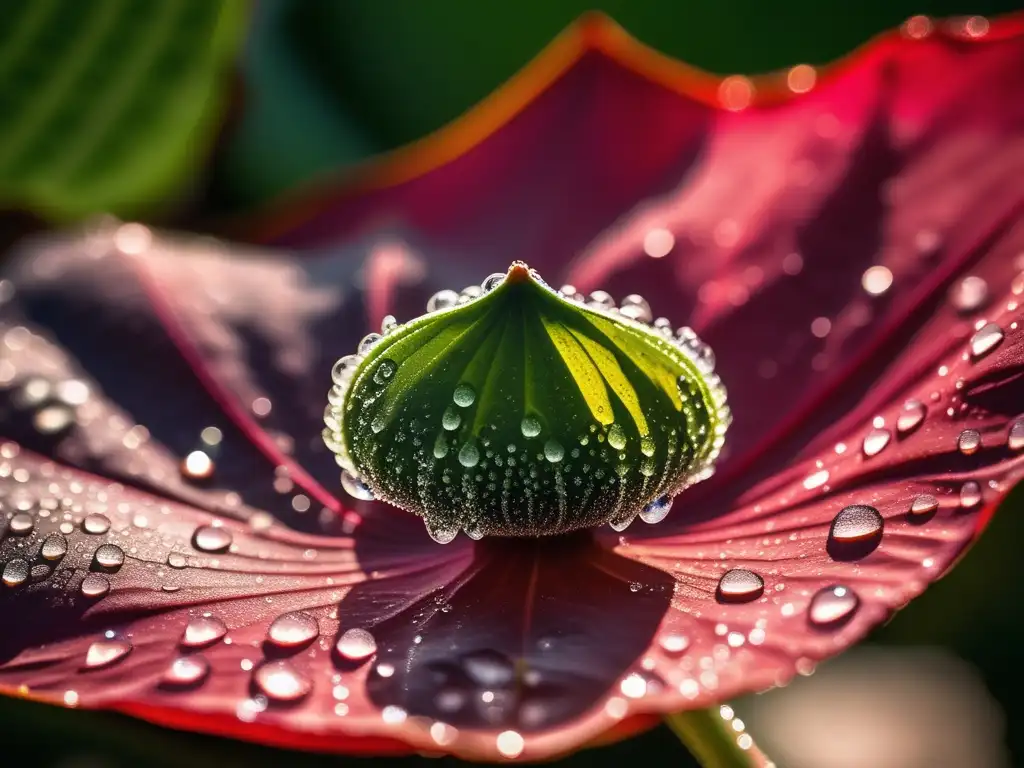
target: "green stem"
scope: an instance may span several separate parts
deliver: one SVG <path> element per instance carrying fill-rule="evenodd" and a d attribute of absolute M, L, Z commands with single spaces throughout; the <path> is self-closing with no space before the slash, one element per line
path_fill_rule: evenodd
<path fill-rule="evenodd" d="M 687 711 L 667 716 L 665 721 L 704 768 L 774 768 L 775 766 L 752 741 L 743 729 L 737 730 L 734 725 L 741 722 L 733 717 L 731 708 L 726 707 Z"/>

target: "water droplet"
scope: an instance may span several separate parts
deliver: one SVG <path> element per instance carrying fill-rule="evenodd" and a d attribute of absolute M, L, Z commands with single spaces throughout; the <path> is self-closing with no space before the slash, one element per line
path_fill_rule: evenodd
<path fill-rule="evenodd" d="M 104 577 L 100 575 L 90 573 L 85 576 L 81 583 L 80 588 L 81 594 L 86 597 L 93 598 L 101 597 L 107 594 L 110 589 L 109 581 Z"/>
<path fill-rule="evenodd" d="M 980 432 L 974 429 L 965 429 L 958 435 L 957 445 L 960 452 L 965 455 L 975 454 L 981 445 L 981 437 Z"/>
<path fill-rule="evenodd" d="M 312 681 L 307 677 L 296 670 L 290 662 L 283 660 L 264 662 L 255 672 L 253 678 L 255 685 L 269 698 L 281 701 L 295 701 L 308 695 L 312 688 Z"/>
<path fill-rule="evenodd" d="M 631 294 L 623 298 L 620 304 L 620 313 L 624 316 L 637 321 L 648 324 L 653 321 L 653 315 L 650 307 L 647 301 L 642 297 L 636 294 Z"/>
<path fill-rule="evenodd" d="M 86 516 L 82 523 L 82 528 L 85 533 L 93 535 L 101 535 L 107 533 L 112 525 L 110 521 L 105 515 L 93 513 Z"/>
<path fill-rule="evenodd" d="M 344 387 L 347 385 L 359 364 L 360 360 L 357 355 L 346 355 L 337 360 L 332 369 L 331 375 L 333 383 L 339 387 Z"/>
<path fill-rule="evenodd" d="M 192 544 L 198 550 L 209 553 L 221 553 L 227 551 L 232 542 L 232 533 L 224 527 L 208 525 L 198 527 L 192 536 Z"/>
<path fill-rule="evenodd" d="M 868 268 L 863 274 L 862 279 L 862 287 L 870 296 L 878 296 L 883 294 L 891 287 L 893 280 L 893 276 L 890 270 L 886 266 L 877 265 Z"/>
<path fill-rule="evenodd" d="M 515 758 L 521 755 L 525 747 L 525 740 L 517 731 L 507 730 L 498 735 L 496 741 L 496 745 L 499 752 L 503 757 L 510 758 Z"/>
<path fill-rule="evenodd" d="M 684 635 L 677 633 L 668 633 L 659 637 L 659 644 L 663 650 L 668 654 L 674 655 L 684 653 L 690 644 L 689 639 Z"/>
<path fill-rule="evenodd" d="M 360 340 L 357 349 L 357 355 L 365 355 L 381 340 L 382 336 L 376 333 L 369 333 Z"/>
<path fill-rule="evenodd" d="M 960 281 L 951 292 L 952 301 L 956 309 L 963 314 L 971 313 L 981 308 L 987 303 L 989 296 L 988 283 L 983 279 L 976 276 L 967 276 Z"/>
<path fill-rule="evenodd" d="M 564 447 L 554 439 L 550 439 L 545 442 L 544 449 L 544 455 L 547 461 L 554 463 L 560 462 L 564 457 Z"/>
<path fill-rule="evenodd" d="M 644 697 L 647 692 L 647 682 L 642 675 L 635 673 L 631 673 L 624 678 L 620 683 L 620 690 L 622 694 L 628 698 L 637 699 Z"/>
<path fill-rule="evenodd" d="M 621 425 L 616 423 L 611 425 L 607 437 L 608 444 L 613 448 L 617 450 L 621 450 L 625 448 L 627 440 L 625 433 Z"/>
<path fill-rule="evenodd" d="M 505 278 L 505 273 L 493 273 L 482 281 L 480 286 L 483 292 L 487 292 L 491 291 L 503 282 Z"/>
<path fill-rule="evenodd" d="M 830 478 L 830 472 L 826 469 L 822 469 L 813 473 L 803 480 L 803 487 L 808 490 L 814 490 L 826 484 Z"/>
<path fill-rule="evenodd" d="M 962 485 L 960 493 L 960 503 L 962 507 L 967 508 L 973 507 L 980 503 L 982 498 L 980 485 L 975 481 L 967 481 Z"/>
<path fill-rule="evenodd" d="M 467 442 L 460 450 L 458 455 L 458 459 L 461 465 L 467 468 L 472 468 L 478 464 L 480 457 L 479 451 L 475 444 L 471 442 Z"/>
<path fill-rule="evenodd" d="M 588 298 L 587 303 L 591 306 L 607 310 L 612 310 L 615 306 L 615 302 L 611 295 L 604 291 L 600 290 L 591 293 Z"/>
<path fill-rule="evenodd" d="M 374 373 L 373 378 L 374 382 L 382 386 L 389 382 L 393 377 L 397 370 L 397 364 L 392 360 L 388 358 L 384 358 L 379 363 Z"/>
<path fill-rule="evenodd" d="M 168 566 L 175 569 L 184 569 L 187 565 L 187 558 L 182 553 L 176 552 L 172 552 L 168 555 L 167 562 Z"/>
<path fill-rule="evenodd" d="M 402 723 L 407 719 L 408 713 L 401 707 L 394 705 L 384 706 L 381 712 L 381 717 L 384 722 L 392 725 L 396 725 Z"/>
<path fill-rule="evenodd" d="M 384 316 L 381 323 L 381 330 L 382 334 L 386 335 L 393 332 L 398 326 L 397 318 L 393 315 L 389 314 Z"/>
<path fill-rule="evenodd" d="M 34 529 L 34 518 L 29 514 L 23 512 L 15 513 L 9 522 L 8 527 L 10 533 L 17 536 L 24 536 L 30 534 Z"/>
<path fill-rule="evenodd" d="M 1024 449 L 1024 418 L 1017 418 L 1011 425 L 1008 434 L 1007 445 L 1010 450 L 1017 451 Z"/>
<path fill-rule="evenodd" d="M 192 648 L 199 648 L 211 645 L 221 640 L 228 632 L 227 626 L 218 618 L 210 616 L 200 616 L 191 618 L 184 630 L 180 643 L 183 647 Z"/>
<path fill-rule="evenodd" d="M 125 658 L 132 651 L 132 645 L 126 640 L 118 638 L 106 638 L 93 642 L 88 649 L 86 655 L 85 666 L 92 669 L 109 666 L 118 662 Z"/>
<path fill-rule="evenodd" d="M 41 548 L 41 556 L 47 560 L 58 560 L 62 558 L 66 555 L 68 548 L 67 541 L 64 536 L 58 533 L 51 533 L 44 541 Z"/>
<path fill-rule="evenodd" d="M 488 689 L 498 688 L 512 683 L 515 676 L 515 668 L 513 663 L 506 655 L 493 650 L 485 649 L 466 654 L 462 658 L 461 663 L 463 670 L 473 681 Z"/>
<path fill-rule="evenodd" d="M 457 729 L 443 722 L 437 721 L 432 724 L 429 731 L 432 739 L 440 746 L 446 746 L 451 744 L 457 739 L 458 733 Z"/>
<path fill-rule="evenodd" d="M 539 420 L 533 416 L 527 416 L 522 419 L 520 427 L 524 437 L 531 438 L 538 436 L 541 431 L 541 425 Z"/>
<path fill-rule="evenodd" d="M 221 444 L 223 437 L 223 432 L 217 427 L 210 426 L 203 429 L 200 434 L 200 439 L 206 444 L 212 447 Z"/>
<path fill-rule="evenodd" d="M 205 658 L 199 655 L 191 655 L 178 658 L 171 663 L 163 675 L 163 681 L 166 685 L 187 687 L 197 685 L 204 681 L 210 672 L 210 664 Z"/>
<path fill-rule="evenodd" d="M 366 501 L 370 501 L 374 500 L 375 496 L 372 490 L 363 481 L 360 477 L 347 470 L 341 471 L 341 484 L 346 493 L 356 499 Z"/>
<path fill-rule="evenodd" d="M 921 516 L 930 514 L 938 509 L 939 503 L 938 499 L 934 495 L 924 494 L 916 497 L 912 502 L 909 510 L 911 515 L 916 516 Z"/>
<path fill-rule="evenodd" d="M 455 388 L 453 395 L 454 402 L 461 407 L 469 407 L 474 403 L 476 396 L 475 390 L 468 384 L 462 383 Z"/>
<path fill-rule="evenodd" d="M 630 512 L 619 517 L 609 521 L 609 526 L 617 532 L 621 532 L 627 529 L 639 514 L 635 512 Z"/>
<path fill-rule="evenodd" d="M 205 479 L 212 475 L 214 468 L 214 463 L 208 454 L 200 450 L 196 450 L 189 453 L 182 462 L 181 469 L 182 474 L 187 478 L 194 479 Z"/>
<path fill-rule="evenodd" d="M 45 434 L 54 434 L 68 428 L 74 421 L 74 411 L 64 405 L 47 405 L 36 412 L 33 418 L 33 423 L 39 432 Z"/>
<path fill-rule="evenodd" d="M 377 647 L 376 642 L 372 634 L 365 629 L 353 628 L 345 631 L 337 641 L 336 648 L 339 654 L 346 659 L 353 661 L 360 661 L 368 658 L 376 653 Z"/>
<path fill-rule="evenodd" d="M 644 507 L 639 514 L 642 521 L 649 524 L 656 524 L 662 521 L 667 515 L 671 509 L 673 500 L 672 497 L 665 495 L 653 501 Z"/>
<path fill-rule="evenodd" d="M 832 523 L 829 536 L 839 542 L 851 542 L 874 538 L 881 535 L 884 525 L 884 521 L 878 510 L 871 506 L 858 504 L 845 507 L 837 514 Z"/>
<path fill-rule="evenodd" d="M 717 592 L 720 600 L 731 602 L 747 602 L 760 597 L 764 590 L 764 581 L 759 575 L 749 570 L 739 568 L 727 571 L 720 579 Z"/>
<path fill-rule="evenodd" d="M 845 586 L 836 585 L 820 589 L 811 599 L 808 612 L 808 620 L 814 626 L 821 628 L 834 627 L 848 620 L 855 612 L 859 604 L 859 598 L 854 592 Z"/>
<path fill-rule="evenodd" d="M 444 289 L 434 294 L 428 301 L 426 306 L 427 312 L 435 312 L 450 308 L 458 304 L 459 296 L 455 291 L 448 289 Z"/>
<path fill-rule="evenodd" d="M 425 518 L 424 520 L 427 532 L 434 541 L 440 544 L 447 544 L 453 541 L 457 537 L 459 530 L 459 526 L 446 524 L 436 521 L 432 521 Z"/>
<path fill-rule="evenodd" d="M 125 558 L 124 551 L 116 545 L 108 543 L 97 548 L 94 555 L 94 560 L 97 565 L 103 568 L 111 570 L 117 570 L 123 565 Z"/>
<path fill-rule="evenodd" d="M 899 434 L 908 434 L 917 428 L 923 421 L 926 415 L 926 406 L 917 399 L 906 400 L 897 418 L 896 426 Z"/>
<path fill-rule="evenodd" d="M 996 323 L 987 323 L 973 335 L 970 341 L 970 349 L 971 355 L 974 360 L 978 360 L 986 355 L 994 349 L 1003 341 L 1004 335 L 1002 330 Z"/>
<path fill-rule="evenodd" d="M 5 585 L 9 587 L 21 586 L 29 577 L 30 569 L 29 563 L 25 560 L 20 558 L 16 558 L 9 561 L 4 567 L 2 574 L 2 580 Z"/>
<path fill-rule="evenodd" d="M 888 429 L 880 428 L 873 428 L 864 438 L 862 448 L 863 452 L 866 457 L 872 457 L 880 453 L 889 443 L 891 439 L 891 434 Z"/>
<path fill-rule="evenodd" d="M 442 425 L 445 430 L 452 431 L 457 430 L 461 423 L 461 414 L 452 406 L 448 406 L 445 410 L 442 417 Z"/>
<path fill-rule="evenodd" d="M 276 645 L 283 647 L 295 647 L 307 644 L 319 635 L 319 626 L 317 620 L 308 614 L 301 612 L 291 612 L 279 616 L 270 624 L 267 634 L 268 640 Z"/>

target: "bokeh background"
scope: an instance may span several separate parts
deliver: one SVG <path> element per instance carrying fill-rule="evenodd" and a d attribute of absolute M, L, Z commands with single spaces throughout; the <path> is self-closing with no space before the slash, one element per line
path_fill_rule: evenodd
<path fill-rule="evenodd" d="M 451 121 L 506 80 L 582 12 L 599 8 L 654 48 L 716 73 L 759 73 L 803 63 L 825 65 L 910 16 L 994 15 L 1019 9 L 1016 2 L 956 2 L 765 0 L 492 0 L 0 0 L 0 254 L 25 233 L 76 222 L 104 212 L 172 227 L 245 236 L 245 217 L 310 182 L 418 138 Z M 1005 768 L 1024 765 L 1024 609 L 1021 553 L 1024 540 L 1024 488 L 1010 497 L 981 541 L 961 565 L 859 648 L 785 688 L 733 704 L 760 744 L 785 768 Z M 163 730 L 114 715 L 64 711 L 0 698 L 0 756 L 32 755 L 32 765 L 71 768 L 289 765 L 297 768 L 365 764 L 370 760 L 298 754 Z M 692 764 L 666 727 L 625 742 L 564 759 L 565 766 Z M 413 757 L 388 763 L 425 766 L 428 757 Z"/>

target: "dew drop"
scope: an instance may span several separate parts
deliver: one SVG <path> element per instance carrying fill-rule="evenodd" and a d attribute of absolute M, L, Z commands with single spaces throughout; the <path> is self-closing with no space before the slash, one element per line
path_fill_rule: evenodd
<path fill-rule="evenodd" d="M 902 435 L 910 433 L 918 427 L 923 421 L 926 415 L 926 406 L 918 400 L 912 399 L 906 401 L 897 417 L 896 426 L 898 433 Z"/>
<path fill-rule="evenodd" d="M 937 510 L 939 505 L 938 499 L 934 495 L 924 494 L 916 497 L 912 502 L 909 511 L 912 516 L 921 516 L 930 514 Z"/>
<path fill-rule="evenodd" d="M 176 552 L 172 552 L 168 555 L 167 562 L 168 566 L 175 569 L 184 569 L 187 565 L 187 558 L 182 553 Z"/>
<path fill-rule="evenodd" d="M 82 523 L 82 528 L 85 533 L 93 535 L 101 535 L 107 533 L 111 526 L 111 522 L 105 515 L 93 513 L 86 516 Z"/>
<path fill-rule="evenodd" d="M 612 519 L 609 523 L 610 527 L 617 532 L 622 532 L 628 528 L 639 514 L 633 512 L 624 515 L 618 518 Z"/>
<path fill-rule="evenodd" d="M 359 628 L 353 628 L 345 631 L 338 640 L 336 646 L 337 651 L 343 658 L 353 661 L 360 661 L 368 658 L 376 652 L 377 648 L 376 642 L 373 636 L 369 631 Z"/>
<path fill-rule="evenodd" d="M 857 504 L 844 507 L 835 517 L 832 522 L 829 534 L 829 538 L 837 542 L 844 543 L 858 542 L 873 539 L 882 535 L 884 521 L 877 509 L 868 505 Z"/>
<path fill-rule="evenodd" d="M 376 333 L 369 333 L 361 339 L 357 347 L 357 355 L 365 355 L 381 340 L 382 336 Z"/>
<path fill-rule="evenodd" d="M 813 473 L 804 479 L 803 486 L 806 490 L 814 490 L 826 484 L 830 478 L 830 472 L 826 469 L 822 469 Z"/>
<path fill-rule="evenodd" d="M 312 681 L 307 677 L 296 670 L 289 661 L 282 660 L 264 662 L 254 673 L 253 680 L 257 687 L 269 698 L 280 701 L 295 701 L 308 695 L 312 688 Z"/>
<path fill-rule="evenodd" d="M 210 664 L 205 658 L 199 655 L 190 655 L 177 658 L 169 666 L 163 676 L 163 681 L 166 685 L 183 687 L 197 685 L 204 681 L 210 672 Z"/>
<path fill-rule="evenodd" d="M 1017 451 L 1024 449 L 1024 418 L 1017 418 L 1011 425 L 1008 434 L 1007 445 L 1010 450 Z"/>
<path fill-rule="evenodd" d="M 656 450 L 656 445 L 654 439 L 649 435 L 644 435 L 641 439 L 641 453 L 647 457 L 654 457 Z"/>
<path fill-rule="evenodd" d="M 864 438 L 862 448 L 863 452 L 866 457 L 872 457 L 878 454 L 889 444 L 891 437 L 891 433 L 887 429 L 875 427 Z"/>
<path fill-rule="evenodd" d="M 232 542 L 232 535 L 230 531 L 220 526 L 205 525 L 197 528 L 192 537 L 192 544 L 198 550 L 209 553 L 221 553 L 227 551 Z"/>
<path fill-rule="evenodd" d="M 457 537 L 459 530 L 458 525 L 447 525 L 434 521 L 425 518 L 424 520 L 427 532 L 434 541 L 440 544 L 447 544 L 453 541 Z"/>
<path fill-rule="evenodd" d="M 206 452 L 199 450 L 194 450 L 187 455 L 183 461 L 181 467 L 181 472 L 186 478 L 195 479 L 205 479 L 212 475 L 214 468 L 214 463 L 210 457 Z"/>
<path fill-rule="evenodd" d="M 5 585 L 9 587 L 16 587 L 21 585 L 28 579 L 30 571 L 29 563 L 25 560 L 20 558 L 16 558 L 9 561 L 4 567 L 2 574 L 2 580 Z"/>
<path fill-rule="evenodd" d="M 456 292 L 450 289 L 444 289 L 434 294 L 428 301 L 426 306 L 427 312 L 435 312 L 450 308 L 458 304 L 459 296 Z"/>
<path fill-rule="evenodd" d="M 758 574 L 746 569 L 731 569 L 721 576 L 718 586 L 718 596 L 720 600 L 730 602 L 747 602 L 759 598 L 764 590 L 764 581 Z"/>
<path fill-rule="evenodd" d="M 609 445 L 616 450 L 621 450 L 625 448 L 627 440 L 625 432 L 620 424 L 615 423 L 611 425 L 608 433 L 607 440 Z"/>
<path fill-rule="evenodd" d="M 980 485 L 975 481 L 967 481 L 962 485 L 960 493 L 960 503 L 962 507 L 967 508 L 973 507 L 980 503 L 982 498 Z"/>
<path fill-rule="evenodd" d="M 650 324 L 653 320 L 653 315 L 650 307 L 648 303 L 643 297 L 636 294 L 631 294 L 623 298 L 620 304 L 620 313 L 624 316 L 642 323 Z"/>
<path fill-rule="evenodd" d="M 503 757 L 510 758 L 515 758 L 521 755 L 525 747 L 525 742 L 523 737 L 516 731 L 508 730 L 498 734 L 496 741 L 496 745 L 499 752 Z"/>
<path fill-rule="evenodd" d="M 562 445 L 554 439 L 548 439 L 544 445 L 544 455 L 547 461 L 554 463 L 560 462 L 564 457 L 564 449 Z"/>
<path fill-rule="evenodd" d="M 968 314 L 979 310 L 987 303 L 989 296 L 988 284 L 984 279 L 976 276 L 966 276 L 954 288 L 951 293 L 952 302 L 957 310 L 963 314 Z"/>
<path fill-rule="evenodd" d="M 461 407 L 469 407 L 474 403 L 476 396 L 475 390 L 469 384 L 461 383 L 455 389 L 453 395 L 454 402 Z"/>
<path fill-rule="evenodd" d="M 29 514 L 22 512 L 18 512 L 9 520 L 8 528 L 11 534 L 18 536 L 24 536 L 30 534 L 34 529 L 34 518 Z"/>
<path fill-rule="evenodd" d="M 80 590 L 82 595 L 89 598 L 96 598 L 104 596 L 109 592 L 110 588 L 109 581 L 101 575 L 89 573 L 85 576 L 80 585 Z"/>
<path fill-rule="evenodd" d="M 291 612 L 279 616 L 270 624 L 267 634 L 267 638 L 271 643 L 283 647 L 295 647 L 307 644 L 319 635 L 319 626 L 317 620 L 308 614 L 301 612 Z"/>
<path fill-rule="evenodd" d="M 527 438 L 532 438 L 538 436 L 541 431 L 541 425 L 539 420 L 533 416 L 527 416 L 522 419 L 520 427 L 522 435 Z"/>
<path fill-rule="evenodd" d="M 111 570 L 117 570 L 123 565 L 125 558 L 125 553 L 119 546 L 108 543 L 97 548 L 94 555 L 94 560 L 97 565 L 103 568 Z"/>
<path fill-rule="evenodd" d="M 965 429 L 959 434 L 957 442 L 958 450 L 965 455 L 971 455 L 977 452 L 981 445 L 981 436 L 979 431 L 974 429 Z"/>
<path fill-rule="evenodd" d="M 336 362 L 332 368 L 331 376 L 334 384 L 340 387 L 345 387 L 350 380 L 359 363 L 359 357 L 356 355 L 345 355 Z"/>
<path fill-rule="evenodd" d="M 379 363 L 374 373 L 373 378 L 374 382 L 382 386 L 388 383 L 394 376 L 397 370 L 397 364 L 392 360 L 388 358 L 384 358 Z"/>
<path fill-rule="evenodd" d="M 93 642 L 89 647 L 86 654 L 85 667 L 92 669 L 110 666 L 124 659 L 132 651 L 132 645 L 126 640 L 117 638 L 105 639 Z"/>
<path fill-rule="evenodd" d="M 820 628 L 834 627 L 848 620 L 855 612 L 859 604 L 859 598 L 854 592 L 845 586 L 836 585 L 820 589 L 811 599 L 808 612 L 808 620 L 811 625 Z"/>
<path fill-rule="evenodd" d="M 478 464 L 480 457 L 479 451 L 473 442 L 468 442 L 459 450 L 458 459 L 461 465 L 467 468 L 472 468 Z"/>
<path fill-rule="evenodd" d="M 68 548 L 67 541 L 64 536 L 58 533 L 51 533 L 43 542 L 40 553 L 43 558 L 47 560 L 58 560 L 62 558 L 66 555 Z"/>
<path fill-rule="evenodd" d="M 994 349 L 1003 341 L 1004 335 L 1002 330 L 996 323 L 987 323 L 973 335 L 970 341 L 970 349 L 971 355 L 974 360 L 978 360 L 986 355 Z"/>
<path fill-rule="evenodd" d="M 480 286 L 483 292 L 489 292 L 495 288 L 503 282 L 505 278 L 505 273 L 493 273 L 482 281 Z"/>
<path fill-rule="evenodd" d="M 690 644 L 689 639 L 684 635 L 677 633 L 668 633 L 659 637 L 659 645 L 665 653 L 672 655 L 680 654 L 686 651 Z"/>
<path fill-rule="evenodd" d="M 179 644 L 187 648 L 199 648 L 209 646 L 221 640 L 228 633 L 228 628 L 220 619 L 210 616 L 199 616 L 191 619 L 186 626 Z"/>
<path fill-rule="evenodd" d="M 375 497 L 373 491 L 365 484 L 361 478 L 348 470 L 341 471 L 341 484 L 346 493 L 356 499 L 364 501 L 372 501 Z"/>
<path fill-rule="evenodd" d="M 643 522 L 650 524 L 656 524 L 662 521 L 667 515 L 671 509 L 673 500 L 672 497 L 665 495 L 653 501 L 647 505 L 640 511 L 639 516 Z"/>
<path fill-rule="evenodd" d="M 457 430 L 461 423 L 461 414 L 452 406 L 448 406 L 445 410 L 442 417 L 442 425 L 445 430 L 452 431 Z"/>

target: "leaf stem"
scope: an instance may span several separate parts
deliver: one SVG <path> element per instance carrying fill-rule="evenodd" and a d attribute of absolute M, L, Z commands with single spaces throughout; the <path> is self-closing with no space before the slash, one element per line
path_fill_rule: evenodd
<path fill-rule="evenodd" d="M 731 707 L 725 706 L 708 709 L 687 711 L 667 716 L 664 720 L 704 768 L 775 768 L 775 764 L 757 747 L 743 729 L 741 721 L 735 719 Z M 740 726 L 737 731 L 736 724 Z"/>

